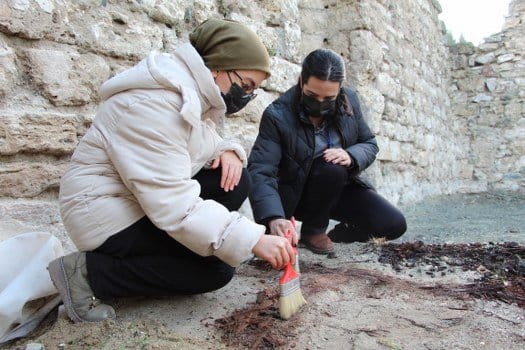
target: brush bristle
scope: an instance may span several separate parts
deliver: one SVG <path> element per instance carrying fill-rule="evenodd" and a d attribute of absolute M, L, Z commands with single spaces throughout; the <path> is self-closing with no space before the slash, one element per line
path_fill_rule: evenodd
<path fill-rule="evenodd" d="M 281 287 L 279 305 L 279 310 L 281 318 L 285 320 L 289 319 L 292 316 L 304 305 L 306 304 L 306 300 L 304 298 L 300 289 L 300 284 L 298 277 L 280 285 Z"/>

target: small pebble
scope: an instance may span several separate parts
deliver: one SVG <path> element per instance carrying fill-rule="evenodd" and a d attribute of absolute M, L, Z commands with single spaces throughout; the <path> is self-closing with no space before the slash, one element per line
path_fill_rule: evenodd
<path fill-rule="evenodd" d="M 28 343 L 25 348 L 25 350 L 44 350 L 44 348 L 43 344 L 37 343 Z"/>
<path fill-rule="evenodd" d="M 331 252 L 327 254 L 327 258 L 330 259 L 336 259 L 337 257 L 337 256 L 335 252 Z"/>

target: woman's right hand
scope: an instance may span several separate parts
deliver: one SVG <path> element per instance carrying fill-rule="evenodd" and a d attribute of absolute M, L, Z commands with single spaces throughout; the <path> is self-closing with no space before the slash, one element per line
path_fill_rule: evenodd
<path fill-rule="evenodd" d="M 276 218 L 278 219 L 271 220 L 268 225 L 270 230 L 270 234 L 284 237 L 290 231 L 293 233 L 292 238 L 292 244 L 297 247 L 298 242 L 298 238 L 297 233 L 291 221 L 280 218 Z"/>
<path fill-rule="evenodd" d="M 272 267 L 278 270 L 282 269 L 287 264 L 295 260 L 295 253 L 288 239 L 279 236 L 263 234 L 252 250 L 255 255 L 271 264 Z"/>

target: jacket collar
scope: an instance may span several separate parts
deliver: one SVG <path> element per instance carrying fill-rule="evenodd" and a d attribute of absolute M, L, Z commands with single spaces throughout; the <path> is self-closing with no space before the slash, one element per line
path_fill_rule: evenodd
<path fill-rule="evenodd" d="M 202 58 L 190 43 L 179 45 L 173 54 L 176 58 L 185 64 L 196 83 L 201 103 L 202 113 L 202 119 L 210 119 L 217 124 L 222 124 L 225 116 L 226 108 L 225 104 L 221 96 L 221 93 L 218 86 L 216 85 L 210 70 L 206 67 Z"/>

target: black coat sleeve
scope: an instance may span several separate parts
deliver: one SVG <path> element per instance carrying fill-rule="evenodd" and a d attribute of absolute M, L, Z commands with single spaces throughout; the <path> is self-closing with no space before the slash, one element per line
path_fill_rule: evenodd
<path fill-rule="evenodd" d="M 346 150 L 350 155 L 354 163 L 352 169 L 353 176 L 364 170 L 374 162 L 379 149 L 374 135 L 371 131 L 365 120 L 364 120 L 359 100 L 356 93 L 350 90 L 346 91 L 353 109 L 354 116 L 355 116 L 358 128 L 358 138 L 356 143 L 346 148 Z"/>
<path fill-rule="evenodd" d="M 273 116 L 270 105 L 264 112 L 260 123 L 259 132 L 250 154 L 248 162 L 248 169 L 252 182 L 252 190 L 249 197 L 254 216 L 255 221 L 259 223 L 266 223 L 267 219 L 275 217 L 285 217 L 285 215 L 278 190 L 278 181 L 279 165 L 282 157 L 281 138 L 276 118 Z"/>

